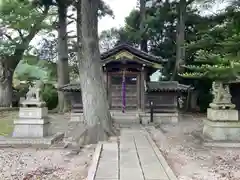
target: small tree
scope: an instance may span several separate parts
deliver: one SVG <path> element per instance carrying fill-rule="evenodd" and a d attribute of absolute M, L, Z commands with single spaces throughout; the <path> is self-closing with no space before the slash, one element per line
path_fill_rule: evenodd
<path fill-rule="evenodd" d="M 31 41 L 39 31 L 50 26 L 44 21 L 47 16 L 49 10 L 49 6 L 45 6 L 44 8 L 33 8 L 31 3 L 25 0 L 21 1 L 17 0 L 2 0 L 0 15 L 0 27 L 1 31 L 0 46 L 0 106 L 10 106 L 12 101 L 12 80 L 14 71 L 19 62 L 22 58 L 24 54 L 25 50 L 27 50 Z"/>

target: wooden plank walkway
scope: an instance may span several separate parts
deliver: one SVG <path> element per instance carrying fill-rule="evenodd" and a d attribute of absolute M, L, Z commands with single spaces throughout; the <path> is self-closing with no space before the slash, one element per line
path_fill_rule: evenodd
<path fill-rule="evenodd" d="M 167 164 L 165 160 L 156 146 L 148 134 L 144 129 L 139 127 L 140 128 L 122 129 L 119 144 L 115 143 L 103 143 L 102 149 L 96 171 L 94 180 L 177 180 L 176 176 L 173 173 Z"/>

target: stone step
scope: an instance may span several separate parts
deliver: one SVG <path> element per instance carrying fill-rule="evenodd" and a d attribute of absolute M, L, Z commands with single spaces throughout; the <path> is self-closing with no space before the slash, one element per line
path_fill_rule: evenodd
<path fill-rule="evenodd" d="M 113 116 L 114 121 L 117 123 L 140 123 L 140 118 L 136 115 L 126 115 L 118 116 L 120 115 L 117 115 Z"/>

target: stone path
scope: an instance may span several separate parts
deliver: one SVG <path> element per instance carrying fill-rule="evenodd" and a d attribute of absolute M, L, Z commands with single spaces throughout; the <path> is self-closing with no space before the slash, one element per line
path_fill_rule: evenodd
<path fill-rule="evenodd" d="M 115 142 L 111 143 L 105 143 L 103 144 L 100 158 L 98 166 L 96 171 L 95 180 L 173 180 L 177 180 L 176 176 L 173 173 L 167 164 L 165 160 L 156 146 L 144 128 L 140 128 L 122 129 L 119 144 Z"/>

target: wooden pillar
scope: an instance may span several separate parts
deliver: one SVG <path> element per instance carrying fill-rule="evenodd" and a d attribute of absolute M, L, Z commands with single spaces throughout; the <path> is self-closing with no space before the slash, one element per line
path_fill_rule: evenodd
<path fill-rule="evenodd" d="M 141 110 L 141 73 L 138 73 L 137 76 L 137 110 Z"/>
<path fill-rule="evenodd" d="M 141 70 L 141 76 L 140 77 L 141 81 L 140 85 L 141 85 L 140 91 L 141 95 L 141 100 L 140 98 L 141 102 L 141 109 L 144 113 L 145 109 L 145 83 L 144 85 L 145 82 L 146 74 L 144 66 L 144 64 Z"/>
<path fill-rule="evenodd" d="M 111 110 L 111 105 L 112 95 L 111 86 L 112 88 L 111 83 L 111 73 L 107 72 L 107 95 L 108 99 L 109 107 Z"/>

